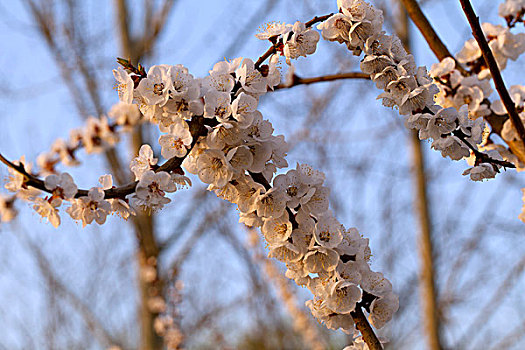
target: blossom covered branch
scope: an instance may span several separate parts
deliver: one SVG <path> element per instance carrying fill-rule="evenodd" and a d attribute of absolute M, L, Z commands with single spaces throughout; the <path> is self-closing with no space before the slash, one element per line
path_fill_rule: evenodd
<path fill-rule="evenodd" d="M 479 23 L 479 19 L 476 15 L 469 0 L 460 0 L 463 9 L 466 15 L 472 29 L 472 32 L 481 50 L 485 63 L 489 69 L 497 90 L 510 117 L 512 123 L 523 143 L 525 144 L 525 128 L 517 112 L 514 104 L 506 88 L 498 67 L 498 65 L 491 50 Z"/>
<path fill-rule="evenodd" d="M 361 237 L 356 229 L 347 230 L 336 220 L 328 209 L 328 188 L 323 186 L 324 175 L 306 165 L 298 165 L 296 169 L 274 177 L 276 169 L 288 166 L 285 158 L 287 146 L 282 136 L 273 136 L 273 127 L 257 110 L 258 98 L 280 83 L 280 73 L 275 64 L 283 52 L 287 60 L 313 53 L 319 37 L 318 33 L 298 21 L 294 26 L 284 26 L 283 34 L 287 36 L 277 54 L 270 57 L 270 63 L 257 69 L 251 60 L 241 58 L 217 63 L 207 78 L 195 79 L 185 67 L 163 65 L 151 67 L 146 74 L 132 68 L 115 70 L 120 100 L 125 103 L 136 103 L 147 121 L 157 125 L 163 134 L 159 139 L 162 156 L 173 157 L 159 168 L 150 147 L 145 144 L 130 166 L 137 180 L 124 188 L 112 189 L 112 182 L 109 176 L 101 177 L 101 186 L 79 194 L 70 177 L 64 174 L 38 185 L 53 195 L 43 198 L 34 196 L 26 198 L 38 199 L 35 209 L 55 225 L 59 224 L 58 209 L 64 199 L 70 201 L 72 205 L 65 211 L 85 225 L 92 222 L 103 223 L 116 204 L 124 217 L 132 215 L 132 208 L 139 207 L 149 210 L 159 210 L 170 201 L 165 193 L 176 191 L 176 185 L 189 185 L 189 180 L 176 171 L 182 165 L 188 171 L 195 174 L 221 197 L 238 205 L 242 222 L 250 226 L 260 227 L 270 248 L 270 255 L 288 264 L 288 277 L 309 288 L 316 297 L 308 305 L 316 317 L 333 329 L 341 328 L 350 333 L 354 333 L 354 321 L 361 325 L 369 322 L 359 313 L 352 314 L 360 302 L 362 294 L 368 296 L 370 317 L 376 327 L 382 327 L 392 316 L 398 306 L 398 299 L 392 292 L 391 284 L 382 274 L 371 271 L 368 263 L 370 256 L 367 240 Z M 21 167 L 15 165 L 10 188 L 22 192 L 30 172 L 20 174 Z M 126 198 L 109 198 L 105 195 L 118 195 Z M 376 336 L 362 334 L 368 339 Z M 370 333 L 369 327 L 362 330 Z"/>
<path fill-rule="evenodd" d="M 303 163 L 284 173 L 276 174 L 288 165 L 286 158 L 288 147 L 283 135 L 274 135 L 274 126 L 257 110 L 260 99 L 269 91 L 282 87 L 278 62 L 283 55 L 286 62 L 313 54 L 320 38 L 344 44 L 356 56 L 364 55 L 360 65 L 363 74 L 349 73 L 345 77 L 369 78 L 383 91 L 379 96 L 385 106 L 396 107 L 405 120 L 407 127 L 418 130 L 420 139 L 432 139 L 432 147 L 454 160 L 471 158 L 473 167 L 464 172 L 476 181 L 494 177 L 501 167 L 515 167 L 495 149 L 485 152 L 486 132 L 483 119 L 489 108 L 471 95 L 488 96 L 490 88 L 480 75 L 458 78 L 455 60 L 447 58 L 433 68 L 434 84 L 425 67 L 416 67 L 413 56 L 406 52 L 398 37 L 384 34 L 382 12 L 362 0 L 338 0 L 338 13 L 317 17 L 305 23 L 299 21 L 294 24 L 272 23 L 257 38 L 270 41 L 272 46 L 255 62 L 248 58 L 240 58 L 216 63 L 205 78 L 195 78 L 183 65 L 154 65 L 147 70 L 141 66 L 135 67 L 127 60 L 119 59 L 120 67 L 114 71 L 120 100 L 125 108 L 141 110 L 138 119 L 158 126 L 161 135 L 158 140 L 165 163 L 159 165 L 150 145 L 143 145 L 129 166 L 136 181 L 114 188 L 110 174 L 100 177 L 100 185 L 87 190 L 79 189 L 68 173 L 48 175 L 43 181 L 32 174 L 30 165 L 23 159 L 13 163 L 0 155 L 0 159 L 9 167 L 10 177 L 6 188 L 33 203 L 33 208 L 56 227 L 60 224 L 59 209 L 66 202 L 70 203 L 65 212 L 84 225 L 105 222 L 107 215 L 115 213 L 126 219 L 138 209 L 149 211 L 160 210 L 171 201 L 166 194 L 192 185 L 185 171 L 195 175 L 221 198 L 237 205 L 241 223 L 261 229 L 269 250 L 269 256 L 287 264 L 286 276 L 312 292 L 314 298 L 306 303 L 313 315 L 330 329 L 340 329 L 355 336 L 357 327 L 363 337 L 347 349 L 359 349 L 361 339 L 371 349 L 382 349 L 381 344 L 370 325 L 380 329 L 393 317 L 400 304 L 389 280 L 370 268 L 371 251 L 368 242 L 355 228 L 345 228 L 329 209 L 329 189 L 324 185 L 325 175 Z M 309 80 L 292 75 L 291 86 L 343 78 L 344 74 Z M 81 144 L 87 148 L 90 139 L 100 142 L 113 134 L 99 134 L 107 128 L 91 127 L 97 132 Z M 77 146 L 62 148 L 65 154 Z M 35 189 L 50 195 L 42 198 Z M 312 28 L 315 23 L 321 34 Z M 370 315 L 367 321 L 363 309 Z"/>

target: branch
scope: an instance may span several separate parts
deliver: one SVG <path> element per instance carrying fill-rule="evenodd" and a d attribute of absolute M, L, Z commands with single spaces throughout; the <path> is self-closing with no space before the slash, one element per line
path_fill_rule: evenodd
<path fill-rule="evenodd" d="M 128 9 L 127 5 L 126 0 L 114 0 L 115 12 L 115 20 L 118 24 L 118 30 L 120 34 L 120 42 L 122 51 L 125 56 L 130 57 L 133 50 L 133 41 L 130 34 L 129 25 L 129 18 Z"/>
<path fill-rule="evenodd" d="M 460 0 L 460 2 L 471 27 L 472 28 L 472 32 L 479 46 L 486 64 L 488 66 L 496 88 L 508 113 L 512 123 L 523 143 L 525 144 L 525 128 L 516 110 L 515 105 L 508 92 L 495 59 L 479 23 L 479 19 L 476 15 L 469 0 Z"/>
<path fill-rule="evenodd" d="M 23 175 L 26 179 L 23 183 L 27 186 L 30 186 L 45 192 L 52 194 L 52 192 L 45 187 L 44 181 L 26 171 L 23 165 L 16 165 L 7 159 L 0 153 L 0 161 L 19 173 Z M 196 117 L 188 123 L 193 140 L 191 145 L 191 149 L 196 144 L 199 137 L 206 134 L 205 122 L 210 123 L 210 119 L 207 120 L 203 117 Z M 110 189 L 104 190 L 105 194 L 105 199 L 118 198 L 123 198 L 130 194 L 134 193 L 138 181 L 134 181 L 122 186 L 116 187 Z M 170 172 L 182 170 L 180 167 L 184 159 L 175 157 L 170 159 L 153 171 L 157 172 L 162 171 Z M 83 189 L 79 189 L 74 197 L 76 198 L 88 195 L 89 190 Z"/>
<path fill-rule="evenodd" d="M 479 309 L 474 321 L 470 323 L 470 324 L 457 343 L 458 347 L 456 348 L 461 348 L 467 346 L 472 340 L 472 335 L 479 334 L 480 328 L 486 325 L 486 315 L 495 312 L 496 308 L 502 305 L 502 299 L 509 296 L 508 295 L 512 289 L 513 285 L 517 283 L 520 276 L 525 268 L 525 255 L 518 263 L 514 265 L 487 303 L 485 303 L 484 307 Z"/>
<path fill-rule="evenodd" d="M 118 345 L 122 347 L 119 341 L 112 336 L 102 323 L 84 301 L 71 290 L 70 290 L 66 284 L 61 281 L 53 270 L 47 258 L 37 245 L 31 242 L 29 238 L 24 236 L 23 239 L 25 243 L 33 253 L 41 273 L 48 283 L 48 285 L 56 287 L 57 293 L 62 294 L 69 302 L 71 306 L 79 312 L 89 330 L 100 343 L 106 345 Z"/>
<path fill-rule="evenodd" d="M 343 79 L 363 79 L 370 80 L 370 75 L 364 73 L 358 72 L 350 72 L 346 73 L 340 73 L 331 75 L 327 75 L 309 78 L 302 78 L 294 74 L 292 77 L 292 81 L 290 84 L 282 83 L 275 87 L 274 90 L 285 89 L 293 87 L 299 85 L 307 85 L 315 83 L 322 82 L 333 81 Z"/>
<path fill-rule="evenodd" d="M 255 63 L 255 69 L 259 69 L 262 63 L 269 57 L 273 54 L 277 52 L 282 46 L 282 40 L 277 40 L 277 36 L 269 38 L 273 43 L 272 47 L 269 48 Z M 330 14 L 321 16 L 316 16 L 304 24 L 308 28 L 319 22 L 325 21 L 329 18 L 335 14 L 330 12 Z"/>
<path fill-rule="evenodd" d="M 370 79 L 369 75 L 357 72 L 350 72 L 309 78 L 301 78 L 294 75 L 292 85 L 279 84 L 275 89 L 283 89 L 292 87 L 298 85 L 306 85 L 319 82 L 332 81 L 342 79 Z M 52 194 L 52 191 L 45 188 L 44 181 L 33 175 L 26 172 L 23 166 L 18 166 L 14 164 L 7 159 L 0 153 L 0 161 L 26 177 L 25 184 L 45 192 Z M 190 151 L 196 143 L 199 137 L 206 134 L 205 122 L 209 124 L 212 121 L 201 117 L 196 117 L 188 123 L 193 140 Z M 124 185 L 105 190 L 105 199 L 119 198 L 123 198 L 134 192 L 138 181 L 134 181 Z M 146 74 L 143 66 L 139 64 L 135 67 L 130 61 L 123 58 L 117 58 L 117 62 L 127 69 L 138 75 L 139 79 L 145 78 Z M 175 157 L 170 159 L 155 170 L 155 172 L 164 171 L 168 172 L 178 170 L 184 159 Z M 329 18 L 333 14 L 317 17 L 307 22 L 311 25 Z M 88 195 L 89 190 L 83 189 L 79 189 L 74 197 L 76 198 Z M 259 58 L 256 62 L 263 62 L 269 56 L 268 52 L 275 47 L 273 46 Z"/>
<path fill-rule="evenodd" d="M 361 310 L 362 304 L 358 303 L 355 308 L 355 310 L 350 313 L 358 330 L 361 332 L 363 339 L 368 346 L 370 350 L 383 350 L 382 346 L 365 316 Z M 255 173 L 249 172 L 255 182 L 262 184 L 267 191 L 272 187 L 261 173 Z M 287 207 L 289 218 L 293 228 L 299 227 L 295 218 L 295 217 Z"/>
<path fill-rule="evenodd" d="M 373 330 L 365 316 L 361 308 L 361 304 L 357 304 L 355 310 L 350 313 L 353 319 L 357 329 L 361 332 L 363 339 L 368 346 L 370 350 L 384 350 L 379 340 L 375 334 Z"/>
<path fill-rule="evenodd" d="M 435 55 L 440 61 L 447 57 L 453 58 L 456 62 L 457 69 L 464 75 L 469 75 L 469 73 L 464 69 L 450 52 L 433 28 L 424 14 L 416 0 L 400 0 L 405 8 L 408 14 L 423 36 L 431 49 Z"/>
<path fill-rule="evenodd" d="M 412 130 L 409 135 L 412 152 L 412 173 L 414 189 L 413 208 L 418 217 L 418 237 L 419 245 L 418 249 L 420 258 L 419 275 L 420 298 L 422 306 L 422 318 L 424 332 L 427 338 L 427 345 L 429 349 L 438 350 L 443 349 L 441 338 L 441 326 L 438 312 L 437 301 L 435 249 L 433 238 L 431 207 L 428 197 L 428 185 L 425 160 L 425 156 L 422 150 L 422 145 L 417 131 Z M 410 41 L 411 37 L 409 28 L 408 13 L 403 7 L 398 4 L 399 10 L 397 20 L 399 24 L 396 29 L 397 34 L 402 41 L 407 51 L 411 52 Z M 438 37 L 438 42 L 442 44 L 441 51 L 449 52 L 445 46 L 440 42 Z"/>
<path fill-rule="evenodd" d="M 416 25 L 422 34 L 431 49 L 440 61 L 447 57 L 453 58 L 456 62 L 456 68 L 465 76 L 469 76 L 471 73 L 465 70 L 462 66 L 458 64 L 454 56 L 450 53 L 429 22 L 421 10 L 421 8 L 415 0 L 400 0 L 403 4 L 412 20 Z M 490 115 L 483 118 L 490 124 L 492 131 L 501 136 L 502 128 L 507 116 L 502 117 L 493 113 Z M 520 161 L 525 162 L 525 151 L 519 142 L 509 141 L 508 144 L 512 153 L 517 156 Z"/>
<path fill-rule="evenodd" d="M 492 158 L 486 154 L 481 152 L 468 141 L 466 139 L 466 135 L 461 132 L 461 130 L 457 130 L 452 134 L 459 138 L 474 154 L 476 158 L 476 163 L 490 163 L 499 165 L 503 167 L 512 168 L 517 168 L 513 163 L 506 161 Z"/>
<path fill-rule="evenodd" d="M 151 27 L 144 27 L 144 35 L 138 41 L 139 48 L 137 50 L 137 60 L 151 53 L 153 47 L 158 41 L 158 37 L 165 27 L 167 20 L 175 2 L 174 0 L 165 0 L 161 7 L 157 11 L 151 24 Z"/>

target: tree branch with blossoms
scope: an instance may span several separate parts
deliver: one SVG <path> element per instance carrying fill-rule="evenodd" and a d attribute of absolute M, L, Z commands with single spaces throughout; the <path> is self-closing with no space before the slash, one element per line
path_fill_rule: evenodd
<path fill-rule="evenodd" d="M 153 66 L 145 75 L 138 70 L 116 71 L 120 98 L 125 102 L 139 101 L 143 115 L 168 135 L 161 135 L 162 154 L 170 159 L 159 168 L 148 145 L 130 165 L 139 181 L 120 188 L 112 188 L 108 178 L 101 179 L 102 187 L 89 189 L 87 199 L 84 190 L 77 196 L 78 191 L 63 191 L 73 186 L 68 176 L 64 182 L 52 181 L 59 186 L 46 186 L 46 181 L 33 183 L 59 197 L 65 192 L 70 194 L 59 199 L 73 199 L 73 205 L 67 210 L 74 219 L 81 219 L 85 225 L 95 220 L 99 225 L 105 221 L 105 216 L 111 211 L 106 196 L 122 196 L 135 189 L 132 199 L 135 205 L 157 210 L 170 201 L 163 195 L 174 190 L 171 183 L 174 170 L 180 167 L 182 158 L 189 154 L 185 160 L 187 170 L 195 173 L 221 197 L 237 203 L 241 211 L 241 221 L 251 226 L 260 226 L 271 247 L 271 255 L 296 266 L 291 272 L 299 284 L 306 285 L 318 298 L 308 306 L 315 314 L 332 328 L 353 329 L 354 320 L 361 325 L 368 322 L 361 314 L 349 315 L 357 306 L 362 292 L 356 283 L 345 281 L 346 271 L 360 266 L 362 288 L 369 295 L 373 295 L 369 309 L 373 322 L 380 327 L 390 318 L 397 307 L 397 298 L 391 291 L 391 284 L 379 273 L 372 272 L 368 266 L 367 240 L 361 238 L 355 229 L 345 230 L 328 211 L 327 188 L 323 186 L 324 175 L 304 165 L 285 174 L 277 176 L 273 187 L 269 184 L 277 167 L 287 166 L 284 158 L 286 146 L 283 139 L 272 135 L 273 127 L 256 111 L 257 99 L 280 82 L 280 74 L 275 65 L 277 56 L 273 57 L 269 66 L 262 66 L 260 73 L 250 59 L 218 63 L 202 83 L 202 92 L 197 91 L 196 80 L 181 66 Z M 286 35 L 291 39 L 282 48 L 286 55 L 295 57 L 313 53 L 319 37 L 318 33 L 297 22 L 291 35 L 291 26 L 285 26 Z M 56 217 L 58 204 L 51 200 L 45 209 L 35 208 L 43 215 Z M 303 264 L 320 277 L 310 277 L 295 269 Z M 26 173 L 19 187 L 27 186 Z M 369 339 L 369 328 L 363 328 L 365 338 Z M 14 166 L 15 171 L 25 171 L 21 166 Z M 343 260 L 338 271 L 340 254 Z"/>
<path fill-rule="evenodd" d="M 472 32 L 481 50 L 485 62 L 489 69 L 497 90 L 510 117 L 512 123 L 523 143 L 525 146 L 525 128 L 521 119 L 517 112 L 514 104 L 508 92 L 493 54 L 488 44 L 479 22 L 479 17 L 477 17 L 469 0 L 459 0 L 472 29 Z"/>
<path fill-rule="evenodd" d="M 449 57 L 453 59 L 455 64 L 448 63 L 446 64 L 460 72 L 462 76 L 469 77 L 475 73 L 480 73 L 486 64 L 483 58 L 470 61 L 466 57 L 462 59 L 462 63 L 465 63 L 471 67 L 471 71 L 465 70 L 455 57 L 449 52 L 445 45 L 432 27 L 423 13 L 418 3 L 414 0 L 401 0 L 409 15 L 420 31 L 437 58 L 443 62 Z M 509 116 L 506 112 L 506 110 L 496 113 L 491 110 L 491 102 L 486 98 L 479 101 L 486 109 L 490 113 L 484 113 L 483 117 L 491 125 L 491 132 L 496 134 L 505 140 L 514 156 L 518 158 L 519 162 L 525 163 L 525 151 L 522 142 L 517 142 L 504 136 L 505 130 L 503 130 L 504 125 Z M 500 4 L 500 15 L 510 21 L 514 18 L 520 18 L 525 9 L 516 7 L 512 0 L 507 0 L 504 4 Z M 450 84 L 450 82 L 443 82 L 440 77 L 434 75 L 434 79 L 439 83 L 440 88 Z M 491 36 L 492 41 L 499 35 L 491 28 L 487 28 Z M 499 150 L 502 155 L 509 160 L 513 158 L 500 148 Z M 472 78 L 465 79 L 469 81 L 468 86 L 473 87 Z M 462 86 L 456 82 L 456 86 L 452 89 L 456 91 Z M 484 94 L 488 97 L 489 92 L 483 87 Z M 450 69 L 442 73 L 450 73 Z M 510 40 L 509 43 L 513 43 L 516 40 Z M 478 55 L 481 56 L 481 50 Z"/>
<path fill-rule="evenodd" d="M 191 184 L 183 169 L 196 176 L 221 198 L 238 205 L 241 224 L 260 228 L 268 246 L 270 256 L 286 264 L 286 276 L 310 290 L 314 298 L 306 303 L 314 317 L 331 329 L 339 329 L 354 335 L 356 326 L 369 349 L 383 349 L 372 327 L 381 328 L 392 319 L 399 306 L 399 299 L 382 273 L 371 271 L 369 241 L 354 228 L 345 228 L 329 209 L 329 188 L 324 186 L 325 174 L 305 164 L 300 164 L 285 173 L 277 174 L 278 170 L 288 166 L 286 158 L 288 147 L 283 135 L 274 135 L 274 127 L 257 109 L 260 99 L 268 92 L 281 87 L 281 75 L 277 65 L 282 55 L 289 65 L 292 60 L 314 54 L 320 37 L 345 45 L 354 56 L 363 56 L 360 66 L 363 73 L 348 73 L 307 79 L 292 76 L 291 86 L 348 78 L 369 78 L 382 92 L 379 96 L 385 106 L 396 108 L 409 128 L 417 130 L 420 140 L 432 140 L 432 147 L 453 160 L 474 158 L 473 167 L 463 172 L 475 181 L 495 177 L 501 167 L 510 168 L 515 164 L 499 158 L 499 152 L 483 152 L 485 125 L 468 103 L 446 107 L 435 102 L 434 97 L 440 91 L 424 67 L 416 67 L 414 57 L 405 51 L 399 37 L 384 33 L 382 12 L 362 0 L 339 0 L 337 13 L 316 17 L 305 23 L 273 23 L 257 38 L 270 41 L 272 45 L 256 62 L 243 57 L 216 63 L 205 78 L 195 79 L 183 65 L 154 65 L 147 70 L 119 57 L 120 68 L 113 70 L 121 103 L 138 105 L 144 120 L 158 126 L 161 135 L 158 140 L 165 162 L 160 166 L 150 145 L 142 145 L 138 155 L 129 165 L 136 181 L 115 188 L 109 175 L 100 177 L 100 186 L 79 190 L 68 173 L 48 175 L 43 181 L 34 175 L 22 159 L 17 164 L 0 155 L 0 160 L 8 166 L 11 176 L 7 187 L 35 203 L 33 208 L 56 227 L 60 224 L 58 209 L 65 201 L 72 203 L 66 210 L 73 219 L 82 221 L 84 226 L 93 222 L 103 225 L 108 214 L 117 213 L 126 218 L 140 208 L 150 212 L 159 210 L 171 201 L 166 195 Z M 444 86 L 450 83 L 456 62 L 451 57 L 435 69 Z M 30 186 L 52 195 L 44 198 L 25 192 Z M 477 86 L 481 91 L 483 83 L 475 76 Z M 456 88 L 451 82 L 448 93 Z M 320 33 L 312 28 L 316 23 Z M 362 309 L 368 311 L 368 321 Z"/>
<path fill-rule="evenodd" d="M 430 48 L 438 59 L 442 60 L 447 57 L 455 59 L 434 29 L 422 11 L 416 0 L 400 0 L 411 18 L 429 45 Z M 458 69 L 462 74 L 466 75 L 468 72 L 456 62 Z"/>

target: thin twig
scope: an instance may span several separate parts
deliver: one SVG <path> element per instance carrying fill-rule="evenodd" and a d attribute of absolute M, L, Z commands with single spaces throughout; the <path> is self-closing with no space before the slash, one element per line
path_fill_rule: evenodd
<path fill-rule="evenodd" d="M 316 77 L 306 78 L 302 78 L 296 75 L 293 75 L 291 84 L 283 83 L 279 84 L 274 90 L 285 89 L 293 87 L 299 85 L 306 85 L 321 82 L 333 81 L 337 80 L 346 79 L 363 79 L 370 80 L 370 75 L 364 73 L 358 72 L 350 72 L 346 73 L 342 73 L 330 75 L 325 75 Z"/>
<path fill-rule="evenodd" d="M 48 285 L 56 288 L 55 292 L 64 296 L 69 302 L 72 307 L 77 310 L 82 317 L 88 329 L 100 343 L 107 346 L 118 345 L 122 348 L 123 347 L 117 339 L 112 336 L 99 319 L 82 299 L 69 289 L 67 285 L 61 281 L 53 270 L 49 261 L 47 258 L 37 245 L 32 242 L 27 236 L 22 237 L 23 241 L 29 248 L 32 252 L 39 268 Z"/>
<path fill-rule="evenodd" d="M 258 59 L 254 65 L 256 69 L 259 69 L 263 62 L 269 57 L 273 54 L 277 52 L 283 45 L 282 40 L 277 40 L 277 35 L 269 39 L 273 42 L 273 45 Z M 331 13 L 326 15 L 320 16 L 316 16 L 304 24 L 308 28 L 315 24 L 326 20 L 335 14 Z"/>
<path fill-rule="evenodd" d="M 7 159 L 0 153 L 0 161 L 24 176 L 26 179 L 24 185 L 33 187 L 42 191 L 52 194 L 53 191 L 49 190 L 45 187 L 44 181 L 26 171 L 23 165 L 16 165 Z M 105 199 L 118 198 L 123 198 L 134 192 L 138 181 L 134 181 L 122 186 L 116 187 L 110 189 L 104 190 L 105 194 Z M 201 117 L 196 117 L 189 122 L 190 132 L 193 138 L 191 149 L 197 142 L 198 138 L 206 133 L 207 131 L 204 125 L 205 121 L 207 123 L 212 120 Z M 173 157 L 154 170 L 155 172 L 164 171 L 168 172 L 179 171 L 179 170 L 184 158 Z M 88 190 L 84 189 L 79 189 L 74 197 L 76 198 L 88 195 Z"/>
<path fill-rule="evenodd" d="M 488 66 L 496 88 L 508 113 L 514 127 L 517 131 L 521 140 L 525 145 L 525 128 L 516 110 L 515 105 L 510 96 L 507 90 L 496 61 L 486 39 L 479 22 L 479 18 L 475 13 L 473 8 L 469 0 L 460 0 L 464 12 L 472 29 L 472 32 L 479 46 L 486 64 Z"/>
<path fill-rule="evenodd" d="M 512 269 L 508 273 L 505 278 L 489 300 L 484 307 L 479 308 L 476 316 L 473 322 L 472 321 L 457 343 L 457 349 L 466 348 L 469 342 L 472 342 L 473 335 L 479 334 L 481 327 L 487 324 L 486 319 L 486 315 L 495 312 L 496 308 L 502 305 L 502 299 L 506 298 L 514 285 L 518 283 L 518 279 L 525 268 L 525 255 L 518 263 L 514 265 Z"/>

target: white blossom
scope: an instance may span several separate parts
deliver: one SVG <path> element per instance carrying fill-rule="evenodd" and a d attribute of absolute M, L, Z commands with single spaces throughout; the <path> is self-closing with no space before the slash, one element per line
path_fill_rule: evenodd
<path fill-rule="evenodd" d="M 340 281 L 335 283 L 331 286 L 331 290 L 329 295 L 326 299 L 326 306 L 333 311 L 340 314 L 347 314 L 354 310 L 357 302 L 361 300 L 361 291 L 358 286 L 350 282 L 346 281 Z"/>
<path fill-rule="evenodd" d="M 121 126 L 123 131 L 131 131 L 135 125 L 136 125 L 140 122 L 141 114 L 139 109 L 137 105 L 124 102 L 120 102 L 117 104 L 113 105 L 108 114 L 110 118 L 114 119 L 117 125 Z"/>
<path fill-rule="evenodd" d="M 372 272 L 367 264 L 365 269 L 361 271 L 362 278 L 361 282 L 361 286 L 364 290 L 373 295 L 379 297 L 384 296 L 392 292 L 392 286 L 390 282 L 384 276 L 381 272 Z"/>
<path fill-rule="evenodd" d="M 91 224 L 94 220 L 100 225 L 105 223 L 107 215 L 111 212 L 111 204 L 106 200 L 104 200 L 105 194 L 102 188 L 94 187 L 88 191 L 88 196 L 83 196 L 71 201 L 71 206 L 66 210 L 74 220 L 81 220 L 84 228 L 87 224 Z"/>
<path fill-rule="evenodd" d="M 451 135 L 442 137 L 433 141 L 432 148 L 441 151 L 443 157 L 447 156 L 454 160 L 458 160 L 470 155 L 470 151 L 467 146 L 462 143 L 458 137 Z"/>
<path fill-rule="evenodd" d="M 52 152 L 58 155 L 61 163 L 67 166 L 75 166 L 79 164 L 79 161 L 75 157 L 74 153 L 72 150 L 76 145 L 68 145 L 64 140 L 59 138 L 55 140 L 51 147 L 51 152 Z"/>
<path fill-rule="evenodd" d="M 46 177 L 44 182 L 45 188 L 53 192 L 53 200 L 56 201 L 56 205 L 59 206 L 63 199 L 70 199 L 74 197 L 77 192 L 77 187 L 72 177 L 69 173 L 62 173 L 58 175 L 53 174 Z"/>
<path fill-rule="evenodd" d="M 165 197 L 166 192 L 173 192 L 176 190 L 176 186 L 172 181 L 170 175 L 166 172 L 160 171 L 156 173 L 151 170 L 149 170 L 143 173 L 136 187 L 135 195 L 133 198 L 134 203 L 145 208 L 149 208 L 154 211 L 164 208 L 162 207 L 171 201 L 169 198 Z"/>
<path fill-rule="evenodd" d="M 122 67 L 118 67 L 118 69 L 113 69 L 113 75 L 117 81 L 116 86 L 118 93 L 120 101 L 127 104 L 131 104 L 133 100 L 134 94 L 133 96 L 134 85 L 133 81 L 129 75 Z"/>
<path fill-rule="evenodd" d="M 58 214 L 56 207 L 60 205 L 60 203 L 53 203 L 53 202 L 40 197 L 35 197 L 34 202 L 33 209 L 44 219 L 48 219 L 49 223 L 51 223 L 56 229 L 60 224 L 60 218 Z"/>
<path fill-rule="evenodd" d="M 256 209 L 258 215 L 264 218 L 268 218 L 272 217 L 275 218 L 280 217 L 284 214 L 288 197 L 286 193 L 276 188 L 272 188 L 266 192 L 260 195 L 255 204 Z"/>
<path fill-rule="evenodd" d="M 259 70 L 255 69 L 254 63 L 250 58 L 245 58 L 240 66 L 236 71 L 237 78 L 241 85 L 243 90 L 247 93 L 257 96 L 265 94 L 267 90 L 268 83 L 266 78 L 262 74 Z"/>
<path fill-rule="evenodd" d="M 523 0 L 506 0 L 505 2 L 500 4 L 498 8 L 498 14 L 499 16 L 504 18 L 517 16 L 521 11 L 522 14 L 525 10 L 525 1 Z"/>
<path fill-rule="evenodd" d="M 315 225 L 314 236 L 316 243 L 323 247 L 330 248 L 336 248 L 342 240 L 342 226 L 335 218 L 329 210 L 322 215 L 318 219 Z"/>
<path fill-rule="evenodd" d="M 463 172 L 463 175 L 470 175 L 471 180 L 476 181 L 481 181 L 485 179 L 489 179 L 495 177 L 498 171 L 496 170 L 498 169 L 496 165 L 486 163 L 482 163 L 474 167 L 467 169 Z M 499 152 L 498 155 L 499 157 Z"/>
<path fill-rule="evenodd" d="M 305 266 L 309 273 L 331 272 L 336 268 L 339 260 L 339 256 L 335 250 L 329 248 L 321 247 L 315 247 L 305 254 L 304 260 Z"/>
<path fill-rule="evenodd" d="M 371 304 L 370 309 L 370 314 L 369 318 L 373 326 L 378 329 L 382 328 L 386 323 L 392 319 L 394 313 L 398 310 L 399 306 L 399 300 L 398 296 L 392 293 L 388 293 L 388 294 L 379 298 L 374 299 Z"/>
<path fill-rule="evenodd" d="M 88 118 L 85 129 L 81 133 L 82 141 L 84 149 L 87 153 L 99 153 L 119 142 L 119 136 L 109 124 L 107 117 L 101 116 L 100 118 L 90 117 Z"/>
<path fill-rule="evenodd" d="M 267 40 L 274 37 L 284 34 L 292 30 L 292 25 L 274 21 L 275 22 L 270 22 L 265 25 L 265 26 L 261 28 L 260 33 L 259 33 L 255 35 L 258 39 L 263 40 Z"/>
<path fill-rule="evenodd" d="M 190 131 L 181 123 L 176 123 L 171 125 L 169 129 L 169 133 L 165 135 L 161 135 L 159 138 L 159 143 L 161 146 L 161 153 L 164 158 L 169 159 L 175 157 L 181 157 L 186 156 L 187 150 L 190 146 L 192 142 L 192 137 Z"/>
<path fill-rule="evenodd" d="M 318 25 L 317 27 L 321 32 L 322 37 L 326 40 L 333 41 L 337 41 L 340 43 L 349 42 L 349 33 L 352 26 L 352 22 L 350 18 L 345 15 L 341 13 L 337 13 Z"/>
<path fill-rule="evenodd" d="M 315 53 L 320 36 L 318 32 L 306 27 L 304 23 L 297 21 L 293 26 L 292 31 L 285 35 L 283 41 L 285 42 L 283 52 L 286 58 L 286 63 L 291 64 L 290 59 L 295 59 L 301 56 L 307 57 L 305 56 Z"/>
<path fill-rule="evenodd" d="M 8 175 L 4 187 L 8 190 L 12 192 L 16 192 L 19 197 L 30 200 L 40 193 L 40 191 L 32 187 L 27 187 L 27 180 L 26 176 L 17 171 L 10 167 L 8 167 Z M 31 173 L 32 168 L 32 164 L 25 162 L 25 156 L 23 156 L 18 160 L 13 162 L 14 165 L 22 166 L 27 173 Z"/>
<path fill-rule="evenodd" d="M 310 198 L 316 190 L 310 188 L 307 184 L 302 182 L 299 172 L 296 170 L 289 170 L 286 174 L 282 174 L 278 175 L 274 178 L 273 183 L 274 187 L 278 188 L 286 192 L 290 199 L 287 202 L 287 206 L 292 209 L 294 209 L 300 204 L 304 196 L 311 193 Z"/>
<path fill-rule="evenodd" d="M 241 92 L 237 98 L 232 102 L 231 107 L 233 117 L 242 125 L 251 126 L 254 116 L 253 112 L 255 112 L 257 107 L 257 100 L 253 97 L 243 92 Z"/>
<path fill-rule="evenodd" d="M 216 63 L 208 76 L 201 80 L 201 84 L 204 95 L 211 90 L 213 90 L 230 93 L 235 85 L 235 81 L 232 75 L 239 66 L 242 60 L 242 56 L 231 61 L 223 61 Z"/>
<path fill-rule="evenodd" d="M 292 232 L 292 225 L 288 217 L 288 213 L 284 213 L 281 217 L 272 217 L 263 219 L 263 225 L 261 230 L 267 242 L 274 245 L 284 243 L 290 236 Z"/>
<path fill-rule="evenodd" d="M 137 87 L 136 91 L 145 101 L 149 105 L 156 105 L 163 106 L 168 101 L 169 93 L 172 88 L 171 83 L 171 77 L 169 72 L 170 66 L 166 65 L 154 65 L 148 70 L 147 77 L 142 79 Z"/>
<path fill-rule="evenodd" d="M 233 175 L 233 169 L 226 158 L 223 152 L 215 149 L 208 149 L 203 152 L 197 160 L 198 174 L 199 178 L 205 183 L 211 184 L 218 188 L 225 186 L 227 182 L 231 180 Z"/>
<path fill-rule="evenodd" d="M 130 164 L 130 168 L 132 172 L 133 172 L 135 176 L 135 180 L 139 180 L 146 171 L 151 170 L 152 166 L 157 165 L 158 159 L 153 157 L 153 151 L 147 143 L 141 146 L 139 152 L 139 156 L 133 159 Z"/>
<path fill-rule="evenodd" d="M 231 114 L 231 97 L 229 92 L 222 92 L 215 90 L 210 90 L 204 97 L 205 102 L 204 111 L 204 117 L 209 118 L 216 118 L 220 121 L 226 121 Z"/>

